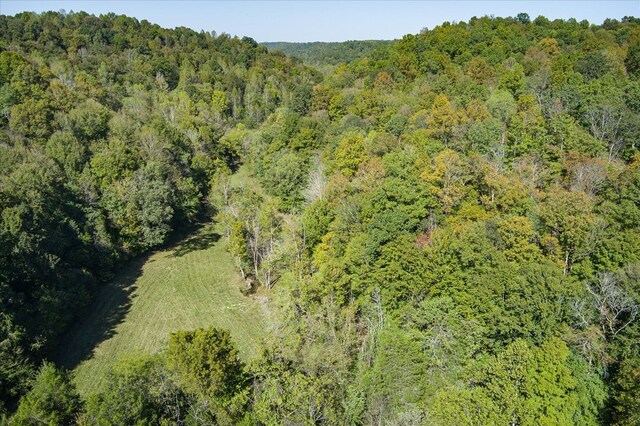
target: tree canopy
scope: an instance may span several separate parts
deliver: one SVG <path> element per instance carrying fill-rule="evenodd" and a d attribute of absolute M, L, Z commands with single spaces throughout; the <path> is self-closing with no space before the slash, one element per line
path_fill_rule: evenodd
<path fill-rule="evenodd" d="M 515 17 L 473 17 L 467 22 L 448 22 L 389 43 L 358 43 L 339 46 L 338 56 L 297 45 L 322 66 L 322 72 L 246 38 L 176 28 L 171 30 L 125 16 L 51 13 L 0 16 L 0 388 L 3 412 L 16 424 L 408 424 L 629 425 L 638 423 L 640 347 L 640 22 L 637 18 L 607 19 L 602 25 L 519 14 Z M 262 297 L 271 324 L 254 360 L 241 360 L 228 332 L 217 328 L 175 332 L 162 353 L 122 360 L 110 374 L 105 389 L 80 401 L 67 374 L 47 362 L 61 335 L 122 263 L 165 243 L 174 233 L 202 220 L 216 220 L 250 297 Z"/>

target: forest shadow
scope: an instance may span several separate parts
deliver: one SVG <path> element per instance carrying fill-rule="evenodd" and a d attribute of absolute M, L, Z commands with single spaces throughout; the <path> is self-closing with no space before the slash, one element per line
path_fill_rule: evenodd
<path fill-rule="evenodd" d="M 220 239 L 221 235 L 211 229 L 209 230 L 203 231 L 201 226 L 194 234 L 183 239 L 174 245 L 171 257 L 181 257 L 194 251 L 205 250 L 209 248 Z"/>
<path fill-rule="evenodd" d="M 61 337 L 52 357 L 58 365 L 68 369 L 72 369 L 82 362 L 92 357 L 95 349 L 99 344 L 115 335 L 117 326 L 123 322 L 132 305 L 137 279 L 141 276 L 143 268 L 153 253 L 149 253 L 127 262 L 113 280 L 102 284 L 96 291 L 90 304 L 78 313 L 73 323 L 65 334 Z"/>

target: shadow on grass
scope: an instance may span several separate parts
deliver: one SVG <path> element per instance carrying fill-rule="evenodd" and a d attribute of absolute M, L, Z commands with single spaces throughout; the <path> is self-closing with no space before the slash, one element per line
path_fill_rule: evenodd
<path fill-rule="evenodd" d="M 219 240 L 221 236 L 209 228 L 205 228 L 205 230 L 201 230 L 194 235 L 191 236 L 184 239 L 175 245 L 173 249 L 172 256 L 177 257 L 181 257 L 194 251 L 205 250 L 209 248 Z"/>
<path fill-rule="evenodd" d="M 142 270 L 152 253 L 150 253 L 127 262 L 120 270 L 115 279 L 100 286 L 93 297 L 93 301 L 77 315 L 75 322 L 61 338 L 53 356 L 57 364 L 71 370 L 85 360 L 91 358 L 96 347 L 102 342 L 112 337 L 115 333 L 116 327 L 123 322 L 132 304 L 136 288 L 135 284 L 138 278 L 142 274 Z"/>

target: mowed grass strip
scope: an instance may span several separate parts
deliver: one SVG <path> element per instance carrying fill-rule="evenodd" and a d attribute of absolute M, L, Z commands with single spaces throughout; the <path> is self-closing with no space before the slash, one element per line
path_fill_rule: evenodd
<path fill-rule="evenodd" d="M 100 291 L 86 318 L 79 322 L 66 338 L 58 358 L 64 366 L 75 367 L 75 379 L 80 393 L 84 395 L 100 390 L 110 367 L 122 356 L 157 353 L 165 348 L 170 332 L 213 326 L 229 329 L 243 357 L 247 359 L 253 355 L 264 330 L 263 309 L 256 300 L 240 293 L 241 279 L 230 256 L 225 249 L 226 241 L 216 231 L 214 225 L 206 225 L 191 236 L 169 249 L 158 252 L 130 264 L 110 283 Z"/>

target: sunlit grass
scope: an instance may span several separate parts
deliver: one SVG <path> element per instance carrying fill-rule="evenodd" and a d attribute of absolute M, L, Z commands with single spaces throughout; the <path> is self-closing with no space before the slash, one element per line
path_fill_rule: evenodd
<path fill-rule="evenodd" d="M 148 354 L 160 352 L 166 346 L 170 332 L 209 326 L 223 327 L 229 330 L 243 357 L 248 358 L 253 355 L 264 328 L 263 312 L 259 303 L 253 298 L 245 296 L 240 292 L 241 280 L 229 255 L 225 250 L 225 240 L 212 225 L 207 225 L 188 238 L 168 249 L 157 252 L 146 258 L 130 264 L 107 286 L 100 291 L 86 318 L 78 324 L 68 337 L 66 346 L 61 349 L 60 359 L 62 364 L 72 367 L 79 362 L 75 369 L 75 378 L 80 392 L 85 395 L 100 389 L 109 368 L 123 355 Z"/>

